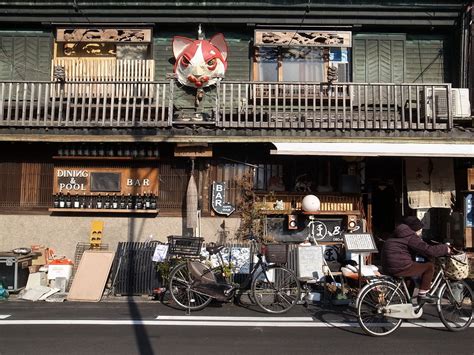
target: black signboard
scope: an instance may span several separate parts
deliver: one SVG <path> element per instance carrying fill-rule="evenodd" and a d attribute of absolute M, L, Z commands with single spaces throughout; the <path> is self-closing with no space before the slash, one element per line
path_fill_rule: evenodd
<path fill-rule="evenodd" d="M 230 204 L 226 201 L 226 182 L 213 182 L 212 191 L 212 208 L 216 213 L 225 215 L 229 216 L 231 214 L 235 211 L 235 207 Z"/>
<path fill-rule="evenodd" d="M 297 229 L 288 229 L 287 217 L 268 217 L 266 221 L 266 227 L 267 235 L 273 237 L 276 241 L 293 242 L 300 242 L 308 238 L 310 231 L 308 227 L 309 217 L 299 215 L 297 221 Z M 318 242 L 343 242 L 343 234 L 345 223 L 343 217 L 317 217 L 314 221 L 314 236 Z"/>
<path fill-rule="evenodd" d="M 91 176 L 90 189 L 91 192 L 121 192 L 121 173 L 101 172 L 91 172 Z"/>

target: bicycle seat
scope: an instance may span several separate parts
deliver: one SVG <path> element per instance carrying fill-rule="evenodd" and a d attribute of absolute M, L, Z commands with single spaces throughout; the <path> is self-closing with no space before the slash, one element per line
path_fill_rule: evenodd
<path fill-rule="evenodd" d="M 216 254 L 221 251 L 224 247 L 223 245 L 211 245 L 206 247 L 206 251 L 211 255 Z"/>

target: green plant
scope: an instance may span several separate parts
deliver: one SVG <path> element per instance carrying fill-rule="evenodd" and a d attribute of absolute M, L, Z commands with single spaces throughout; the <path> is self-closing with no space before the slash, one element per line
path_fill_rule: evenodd
<path fill-rule="evenodd" d="M 171 267 L 170 268 L 170 263 L 165 261 L 166 262 L 161 262 L 157 263 L 157 271 L 159 274 L 162 280 L 166 280 L 168 279 Z"/>
<path fill-rule="evenodd" d="M 236 238 L 242 240 L 251 235 L 262 241 L 264 235 L 263 222 L 259 200 L 254 191 L 254 185 L 253 174 L 249 172 L 244 174 L 237 182 L 237 186 L 240 191 L 240 196 L 237 202 L 237 210 L 240 214 L 240 225 L 236 233 Z"/>

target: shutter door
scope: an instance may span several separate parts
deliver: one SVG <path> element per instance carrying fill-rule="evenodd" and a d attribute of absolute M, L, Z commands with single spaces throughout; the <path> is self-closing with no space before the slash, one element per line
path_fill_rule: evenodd
<path fill-rule="evenodd" d="M 363 38 L 361 35 L 360 38 L 355 38 L 353 42 L 353 64 L 354 82 L 379 83 L 400 83 L 404 81 L 405 51 L 405 40 L 399 36 L 396 38 L 390 38 L 390 36 L 372 37 Z"/>
<path fill-rule="evenodd" d="M 407 82 L 412 83 L 438 83 L 449 82 L 448 78 L 446 78 L 444 59 L 444 49 L 443 51 L 444 42 L 442 39 L 436 40 L 423 40 L 411 39 L 406 41 L 407 53 Z"/>
<path fill-rule="evenodd" d="M 249 46 L 249 39 L 227 39 L 228 49 L 228 66 L 225 79 L 228 80 L 241 80 L 246 81 L 250 80 L 250 69 Z"/>
<path fill-rule="evenodd" d="M 52 54 L 52 37 L 50 33 L 14 32 L 10 33 L 5 33 L 0 36 L 0 43 L 1 47 L 0 56 L 0 80 L 24 80 L 28 81 L 35 80 L 50 80 L 50 66 Z"/>

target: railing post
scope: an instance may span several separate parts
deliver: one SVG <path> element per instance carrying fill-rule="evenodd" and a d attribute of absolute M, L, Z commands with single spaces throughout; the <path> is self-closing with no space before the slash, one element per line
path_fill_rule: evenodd
<path fill-rule="evenodd" d="M 219 126 L 220 114 L 220 94 L 221 88 L 220 81 L 217 81 L 216 86 L 215 113 L 215 122 L 216 126 Z M 232 97 L 231 99 L 233 99 Z"/>
<path fill-rule="evenodd" d="M 447 129 L 450 130 L 453 128 L 453 117 L 452 98 L 452 85 L 453 84 L 449 83 L 447 85 L 447 119 L 448 117 L 447 124 Z"/>
<path fill-rule="evenodd" d="M 174 93 L 174 78 L 170 79 L 169 97 L 168 100 L 168 126 L 171 127 L 173 122 L 173 111 Z"/>

